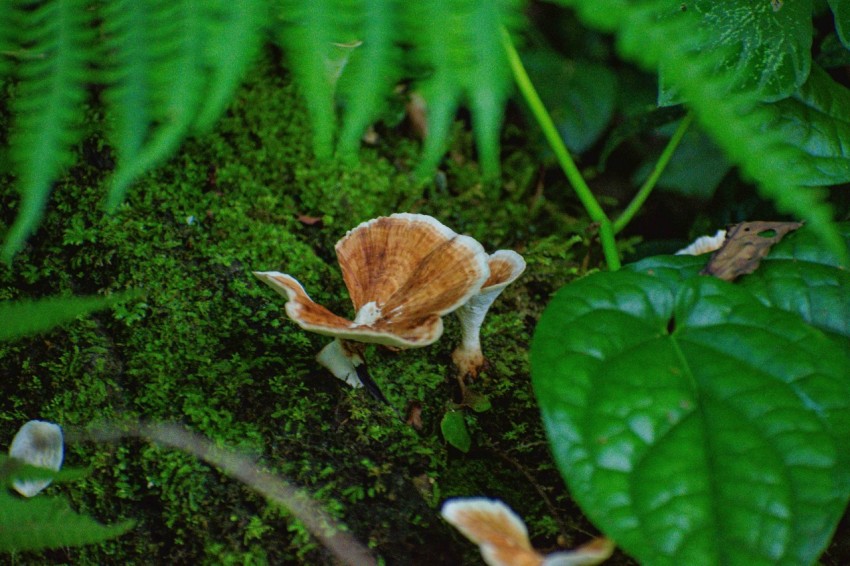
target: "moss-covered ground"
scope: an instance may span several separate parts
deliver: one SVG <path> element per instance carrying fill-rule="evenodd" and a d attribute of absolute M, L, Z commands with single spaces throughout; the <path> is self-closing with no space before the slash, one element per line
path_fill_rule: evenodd
<path fill-rule="evenodd" d="M 587 541 L 593 531 L 570 500 L 549 455 L 530 384 L 527 352 L 533 328 L 551 292 L 598 263 L 588 236 L 590 228 L 566 193 L 544 184 L 534 151 L 519 133 L 506 130 L 501 183 L 482 183 L 467 127 L 459 123 L 448 156 L 432 182 L 421 184 L 411 179 L 420 145 L 404 124 L 378 130 L 378 142 L 363 149 L 358 163 L 314 160 L 306 114 L 285 73 L 269 62 L 256 69 L 214 131 L 186 143 L 178 155 L 137 182 L 118 212 L 107 217 L 101 209 L 113 164 L 109 149 L 93 133 L 80 148 L 82 158 L 57 185 L 41 227 L 11 266 L 0 266 L 0 300 L 116 293 L 126 289 L 143 289 L 144 297 L 31 338 L 0 344 L 0 444 L 7 445 L 23 421 L 45 418 L 73 431 L 125 418 L 179 423 L 223 446 L 242 452 L 302 489 L 387 564 L 480 564 L 477 550 L 438 517 L 439 506 L 447 497 L 483 495 L 503 499 L 527 520 L 535 546 L 546 550 Z M 483 327 L 482 342 L 490 366 L 472 387 L 492 403 L 488 411 L 461 409 L 473 441 L 467 454 L 445 442 L 439 421 L 459 398 L 449 354 L 458 341 L 458 321 L 448 316 L 444 338 L 430 347 L 396 353 L 372 348 L 367 352 L 373 376 L 399 414 L 415 402 L 422 405 L 422 427 L 414 428 L 362 390 L 352 390 L 318 366 L 313 357 L 328 339 L 299 330 L 283 313 L 284 300 L 251 276 L 251 270 L 280 270 L 296 276 L 315 300 L 340 314 L 353 315 L 333 251 L 335 241 L 363 220 L 400 211 L 430 214 L 458 232 L 472 235 L 488 249 L 513 248 L 526 256 L 528 271 L 497 300 Z M 109 524 L 130 517 L 138 523 L 129 533 L 100 545 L 16 555 L 18 564 L 332 564 L 329 554 L 288 513 L 195 457 L 137 440 L 94 442 L 70 435 L 65 464 L 91 470 L 86 479 L 48 488 L 68 498 L 76 509 Z M 14 219 L 18 198 L 8 177 L 0 188 L 0 236 Z"/>

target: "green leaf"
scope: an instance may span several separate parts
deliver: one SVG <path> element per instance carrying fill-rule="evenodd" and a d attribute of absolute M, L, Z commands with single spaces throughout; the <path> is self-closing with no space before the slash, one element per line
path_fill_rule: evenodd
<path fill-rule="evenodd" d="M 340 153 L 345 156 L 353 156 L 359 147 L 360 141 L 367 126 L 378 117 L 384 105 L 384 99 L 391 90 L 394 83 L 398 79 L 399 54 L 393 42 L 395 36 L 393 32 L 399 25 L 398 4 L 392 0 L 362 0 L 356 3 L 359 9 L 352 15 L 352 19 L 359 18 L 358 22 L 363 31 L 362 45 L 352 56 L 352 61 L 340 81 L 341 96 L 345 99 L 346 109 L 339 142 Z"/>
<path fill-rule="evenodd" d="M 243 0 L 237 3 L 225 0 L 207 3 L 208 17 L 206 21 L 205 63 L 209 70 L 208 85 L 203 104 L 195 121 L 194 128 L 201 133 L 211 129 L 216 121 L 231 101 L 236 89 L 255 59 L 264 39 L 263 28 L 267 16 L 268 3 L 263 0 Z"/>
<path fill-rule="evenodd" d="M 30 465 L 4 454 L 0 454 L 0 484 L 8 486 L 12 485 L 15 479 L 34 480 L 45 479 L 49 479 L 57 483 L 76 481 L 89 475 L 90 470 L 82 468 L 64 468 L 58 471 Z"/>
<path fill-rule="evenodd" d="M 834 81 L 823 69 L 815 65 L 806 83 L 790 98 L 764 107 L 774 118 L 765 127 L 779 133 L 787 143 L 799 149 L 798 158 L 788 164 L 787 171 L 792 172 L 799 184 L 807 186 L 830 185 L 850 182 L 850 90 Z"/>
<path fill-rule="evenodd" d="M 132 298 L 138 296 L 138 293 L 126 293 L 107 297 L 59 297 L 29 301 L 8 301 L 0 302 L 0 320 L 4 321 L 0 328 L 0 340 L 12 340 L 20 337 L 45 331 L 64 322 L 68 322 L 89 313 Z"/>
<path fill-rule="evenodd" d="M 763 304 L 795 314 L 805 321 L 829 334 L 850 339 L 850 273 L 835 254 L 824 247 L 814 231 L 805 226 L 789 235 L 773 247 L 756 272 L 741 279 L 736 285 L 747 290 Z M 707 262 L 709 254 L 698 256 L 655 256 L 623 267 L 628 270 L 653 275 L 672 284 L 678 284 L 697 275 Z M 850 223 L 842 223 L 837 226 L 845 240 L 850 246 Z"/>
<path fill-rule="evenodd" d="M 624 270 L 614 273 L 596 273 L 560 290 L 539 321 L 532 347 L 532 375 L 544 422 L 559 468 L 575 498 L 593 522 L 644 565 L 775 564 L 812 564 L 828 542 L 844 510 L 850 490 L 850 454 L 845 449 L 850 439 L 850 360 L 845 349 L 794 314 L 766 306 L 745 289 L 710 277 L 694 277 L 678 282 Z"/>
<path fill-rule="evenodd" d="M 617 78 L 608 67 L 585 61 L 569 61 L 550 51 L 535 51 L 523 54 L 523 62 L 554 122 L 557 127 L 566 146 L 573 152 L 580 153 L 595 143 L 613 117 L 617 95 Z"/>
<path fill-rule="evenodd" d="M 828 0 L 830 8 L 832 9 L 834 16 L 836 31 L 841 41 L 846 48 L 850 50 L 850 5 L 844 0 Z"/>
<path fill-rule="evenodd" d="M 771 101 L 784 99 L 797 89 L 807 79 L 811 60 L 812 28 L 811 19 L 812 7 L 811 0 L 804 0 L 773 3 L 769 1 L 731 0 L 720 2 L 713 0 L 697 0 L 693 2 L 684 2 L 679 5 L 697 13 L 710 33 L 697 49 L 710 51 L 724 49 L 724 56 L 717 68 L 735 75 L 734 89 L 747 92 L 755 92 L 760 100 Z M 658 104 L 667 105 L 682 102 L 673 90 L 661 80 Z"/>
<path fill-rule="evenodd" d="M 471 438 L 467 428 L 463 412 L 455 410 L 450 410 L 444 414 L 440 424 L 442 435 L 448 443 L 464 453 L 468 452 L 471 446 Z"/>
<path fill-rule="evenodd" d="M 511 84 L 510 69 L 501 40 L 501 25 L 513 28 L 520 12 L 518 0 L 503 0 L 496 2 L 485 0 L 428 0 L 409 4 L 405 12 L 409 39 L 413 41 L 413 62 L 428 71 L 417 83 L 416 88 L 423 94 L 427 109 L 428 133 L 424 144 L 422 161 L 417 171 L 417 177 L 428 177 L 445 152 L 453 119 L 460 104 L 466 102 L 471 110 L 476 141 L 484 173 L 494 177 L 499 170 L 498 139 L 504 107 Z"/>
<path fill-rule="evenodd" d="M 334 106 L 334 91 L 337 77 L 331 64 L 336 43 L 347 43 L 358 38 L 338 22 L 339 10 L 335 0 L 317 0 L 309 2 L 298 0 L 282 0 L 279 4 L 281 22 L 276 29 L 281 45 L 286 49 L 287 61 L 303 93 L 312 123 L 314 152 L 321 158 L 328 158 L 331 153 L 336 122 Z"/>
<path fill-rule="evenodd" d="M 2 252 L 2 259 L 8 263 L 39 224 L 54 180 L 73 159 L 72 148 L 80 139 L 81 126 L 80 122 L 81 108 L 87 96 L 88 60 L 92 51 L 91 13 L 83 0 L 53 0 L 35 5 L 20 2 L 21 22 L 21 47 L 33 52 L 19 66 L 19 90 L 12 103 L 15 119 L 10 152 L 15 166 L 21 198 L 20 211 L 6 237 Z"/>
<path fill-rule="evenodd" d="M 119 155 L 118 166 L 114 174 L 106 205 L 111 211 L 121 202 L 129 185 L 141 175 L 172 155 L 189 132 L 200 111 L 206 85 L 205 65 L 208 15 L 199 0 L 180 0 L 173 2 L 158 0 L 145 0 L 141 2 L 122 1 L 106 7 L 104 25 L 113 31 L 110 53 L 114 53 L 116 70 L 114 82 L 108 86 L 105 99 L 114 106 L 111 110 L 119 119 L 113 135 Z"/>
<path fill-rule="evenodd" d="M 96 543 L 119 536 L 134 527 L 134 521 L 126 521 L 113 525 L 105 526 L 87 516 L 78 514 L 71 509 L 66 501 L 60 498 L 40 497 L 25 500 L 14 496 L 4 490 L 0 490 L 0 507 L 3 511 L 0 515 L 0 552 L 10 552 L 83 545 Z"/>
<path fill-rule="evenodd" d="M 846 246 L 834 226 L 832 208 L 824 199 L 824 193 L 795 185 L 795 179 L 786 173 L 787 163 L 801 160 L 800 150 L 787 144 L 778 133 L 764 128 L 771 118 L 765 109 L 753 102 L 757 93 L 734 88 L 736 77 L 717 71 L 723 52 L 698 49 L 706 43 L 704 37 L 710 29 L 693 10 L 678 11 L 680 4 L 662 0 L 648 0 L 638 3 L 628 3 L 617 0 L 559 0 L 564 4 L 575 6 L 580 16 L 590 24 L 617 34 L 619 52 L 625 57 L 631 59 L 652 70 L 663 68 L 667 79 L 682 92 L 703 128 L 726 153 L 727 157 L 741 168 L 742 172 L 756 181 L 761 195 L 774 201 L 779 212 L 792 213 L 805 220 L 818 232 L 825 245 L 844 257 L 848 257 Z M 673 3 L 677 6 L 675 18 L 669 15 Z M 786 8 L 792 3 L 786 2 L 782 5 Z M 727 4 L 718 4 L 718 10 Z"/>

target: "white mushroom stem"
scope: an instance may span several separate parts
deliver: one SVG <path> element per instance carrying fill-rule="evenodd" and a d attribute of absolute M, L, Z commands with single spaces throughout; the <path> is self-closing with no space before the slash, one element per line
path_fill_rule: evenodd
<path fill-rule="evenodd" d="M 352 387 L 357 388 L 363 387 L 363 384 L 359 378 L 357 372 L 357 366 L 363 364 L 363 358 L 357 353 L 352 351 L 339 339 L 334 339 L 321 350 L 315 359 L 339 379 L 345 382 Z"/>
<path fill-rule="evenodd" d="M 9 451 L 10 456 L 33 466 L 58 471 L 62 464 L 64 452 L 63 437 L 61 429 L 57 424 L 43 421 L 33 420 L 24 424 L 13 439 Z M 26 497 L 32 497 L 48 486 L 52 480 L 48 479 L 26 480 L 15 479 L 12 486 L 17 492 Z"/>
<path fill-rule="evenodd" d="M 499 286 L 481 292 L 473 297 L 456 311 L 461 323 L 462 336 L 460 345 L 453 351 L 452 358 L 458 369 L 459 376 L 471 375 L 475 377 L 485 363 L 480 341 L 480 332 L 481 326 L 492 304 L 503 290 L 505 286 Z"/>
<path fill-rule="evenodd" d="M 485 362 L 480 343 L 480 328 L 487 313 L 495 300 L 507 286 L 518 278 L 525 269 L 526 264 L 521 255 L 511 250 L 500 250 L 493 253 L 488 260 L 490 275 L 480 291 L 455 311 L 460 319 L 462 330 L 461 344 L 452 352 L 452 358 L 458 369 L 458 377 L 462 390 L 464 386 L 463 378 L 467 376 L 476 377 Z"/>

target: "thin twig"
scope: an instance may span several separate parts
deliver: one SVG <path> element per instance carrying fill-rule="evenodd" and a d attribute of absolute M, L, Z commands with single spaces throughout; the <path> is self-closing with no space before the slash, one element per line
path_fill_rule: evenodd
<path fill-rule="evenodd" d="M 214 466 L 227 475 L 244 483 L 272 502 L 283 506 L 296 518 L 342 563 L 353 566 L 370 566 L 378 564 L 370 551 L 350 534 L 341 530 L 338 524 L 303 492 L 279 477 L 263 470 L 251 459 L 224 448 L 220 448 L 205 438 L 176 425 L 135 422 L 131 421 L 104 425 L 91 430 L 86 433 L 66 435 L 69 439 L 104 441 L 116 441 L 126 437 L 138 437 L 162 446 L 178 449 Z"/>

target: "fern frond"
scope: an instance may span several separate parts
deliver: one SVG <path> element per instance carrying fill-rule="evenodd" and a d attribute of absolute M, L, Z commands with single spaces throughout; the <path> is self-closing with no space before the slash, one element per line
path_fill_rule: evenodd
<path fill-rule="evenodd" d="M 205 30 L 204 19 L 207 15 L 202 0 L 180 0 L 169 2 L 157 0 L 140 0 L 138 7 L 129 6 L 134 2 L 121 2 L 128 11 L 127 15 L 111 10 L 104 14 L 114 19 L 107 25 L 114 31 L 109 39 L 116 58 L 117 81 L 107 86 L 105 99 L 114 103 L 109 110 L 117 114 L 113 142 L 118 150 L 119 158 L 106 207 L 112 210 L 122 200 L 128 186 L 140 175 L 174 153 L 193 125 L 201 107 L 204 88 Z M 129 30 L 136 25 L 141 26 L 140 30 Z M 144 117 L 132 116 L 136 111 Z"/>
<path fill-rule="evenodd" d="M 6 76 L 12 66 L 12 62 L 17 42 L 16 37 L 16 31 L 19 27 L 15 25 L 15 13 L 12 2 L 0 2 L 0 77 Z"/>
<path fill-rule="evenodd" d="M 484 0 L 477 0 L 473 5 L 469 24 L 472 35 L 471 43 L 474 48 L 474 63 L 471 67 L 470 80 L 467 86 L 468 96 L 474 119 L 473 123 L 479 155 L 484 171 L 496 174 L 499 169 L 499 141 L 504 109 L 512 83 L 510 69 L 501 40 L 502 25 L 513 29 L 516 25 L 521 3 L 514 1 L 498 3 Z"/>
<path fill-rule="evenodd" d="M 75 513 L 63 499 L 51 497 L 38 497 L 27 500 L 14 497 L 4 489 L 0 494 L 0 506 L 3 510 L 0 520 L 0 553 L 91 544 L 119 536 L 132 528 L 135 522 L 129 521 L 107 526 L 99 523 L 90 517 Z"/>
<path fill-rule="evenodd" d="M 347 14 L 353 22 L 362 44 L 353 55 L 351 63 L 345 72 L 345 84 L 351 86 L 342 95 L 345 99 L 345 113 L 339 140 L 339 153 L 349 158 L 357 152 L 361 138 L 367 126 L 374 121 L 382 109 L 383 101 L 401 74 L 400 50 L 395 35 L 399 29 L 400 17 L 397 0 L 359 0 Z"/>
<path fill-rule="evenodd" d="M 304 95 L 313 126 L 313 144 L 315 153 L 321 158 L 330 157 L 336 124 L 334 102 L 334 88 L 340 69 L 334 65 L 336 44 L 344 44 L 357 39 L 348 27 L 340 20 L 339 15 L 343 8 L 344 0 L 280 0 L 279 7 L 280 24 L 276 35 L 286 51 L 287 60 Z"/>
<path fill-rule="evenodd" d="M 757 105 L 753 92 L 731 90 L 728 76 L 716 72 L 716 64 L 722 53 L 694 51 L 694 40 L 701 32 L 700 21 L 687 11 L 670 18 L 671 2 L 664 0 L 648 0 L 628 3 L 616 0 L 567 0 L 560 3 L 574 6 L 585 21 L 593 26 L 617 33 L 619 49 L 623 56 L 639 63 L 650 70 L 664 69 L 666 76 L 681 92 L 705 129 L 744 173 L 756 181 L 761 194 L 775 202 L 778 209 L 805 219 L 831 249 L 847 259 L 847 251 L 833 221 L 831 207 L 824 201 L 822 192 L 797 186 L 785 169 L 788 165 L 804 158 L 797 149 L 784 142 L 780 136 L 763 128 L 772 117 Z"/>
<path fill-rule="evenodd" d="M 242 2 L 186 0 L 176 2 L 156 0 L 114 0 L 103 7 L 103 29 L 106 35 L 109 58 L 104 97 L 112 120 L 111 139 L 118 155 L 118 162 L 106 208 L 112 209 L 122 200 L 127 188 L 137 177 L 174 153 L 182 140 L 193 131 L 207 131 L 224 109 L 260 47 L 263 32 L 264 0 L 246 0 Z"/>
<path fill-rule="evenodd" d="M 10 145 L 21 201 L 19 213 L 6 238 L 2 254 L 4 260 L 8 262 L 34 230 L 42 215 L 53 182 L 73 158 L 72 147 L 80 140 L 82 107 L 87 95 L 86 89 L 90 74 L 87 65 L 94 51 L 90 14 L 83 0 L 51 0 L 37 3 L 22 1 L 14 6 L 15 19 L 20 27 L 21 49 L 32 53 L 18 66 L 19 90 L 12 106 L 15 123 Z"/>
<path fill-rule="evenodd" d="M 204 33 L 206 37 L 205 64 L 208 76 L 205 99 L 195 123 L 195 130 L 202 132 L 208 131 L 230 102 L 236 89 L 255 59 L 264 38 L 264 27 L 268 13 L 268 4 L 266 0 L 243 0 L 239 2 L 228 0 L 219 0 L 207 3 L 208 17 L 204 19 L 206 27 Z"/>
<path fill-rule="evenodd" d="M 435 166 L 444 153 L 451 121 L 460 103 L 468 102 L 472 113 L 480 159 L 485 173 L 494 174 L 498 171 L 498 136 L 504 106 L 510 86 L 510 69 L 501 41 L 501 29 L 503 25 L 513 26 L 518 20 L 519 3 L 514 1 L 493 2 L 485 0 L 428 0 L 417 3 L 408 14 L 409 30 L 419 64 L 431 70 L 431 74 L 421 82 L 420 89 L 425 99 L 428 113 L 428 130 L 420 172 L 426 172 Z"/>

